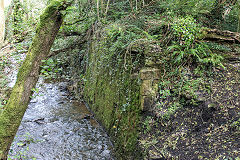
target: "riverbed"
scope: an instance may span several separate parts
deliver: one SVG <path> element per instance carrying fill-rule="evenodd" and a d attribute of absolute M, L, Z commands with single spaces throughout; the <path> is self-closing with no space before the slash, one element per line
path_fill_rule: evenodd
<path fill-rule="evenodd" d="M 66 82 L 45 83 L 41 77 L 35 89 L 33 89 L 35 93 L 33 95 L 14 140 L 11 146 L 8 158 L 11 159 L 22 159 L 45 160 L 106 160 L 104 159 L 112 160 L 114 159 L 113 154 L 113 147 L 109 137 L 99 123 L 94 118 L 94 117 L 83 102 L 77 100 L 68 93 L 67 87 L 68 83 Z M 15 82 L 17 72 L 14 70 L 8 73 L 10 80 L 9 86 L 12 87 Z M 12 64 L 16 63 L 12 58 Z"/>

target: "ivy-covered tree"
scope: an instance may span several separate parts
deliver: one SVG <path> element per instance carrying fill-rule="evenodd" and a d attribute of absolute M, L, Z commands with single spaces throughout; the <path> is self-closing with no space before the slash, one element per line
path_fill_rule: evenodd
<path fill-rule="evenodd" d="M 64 10 L 72 3 L 68 3 L 67 0 L 52 0 L 51 4 L 47 7 L 42 15 L 41 15 L 39 23 L 36 30 L 36 34 L 30 47 L 26 58 L 23 64 L 19 70 L 16 83 L 11 93 L 10 98 L 8 102 L 0 116 L 0 160 L 6 160 L 8 153 L 9 149 L 17 131 L 20 124 L 23 116 L 27 108 L 32 92 L 32 88 L 34 88 L 39 76 L 39 69 L 43 59 L 47 58 L 51 47 L 61 25 L 63 20 L 63 16 L 60 12 Z"/>

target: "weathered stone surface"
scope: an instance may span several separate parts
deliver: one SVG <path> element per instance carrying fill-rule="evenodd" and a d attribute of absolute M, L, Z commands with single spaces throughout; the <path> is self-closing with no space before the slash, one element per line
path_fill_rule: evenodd
<path fill-rule="evenodd" d="M 151 110 L 153 103 L 153 98 L 150 96 L 141 96 L 141 107 L 142 111 L 147 111 Z"/>
<path fill-rule="evenodd" d="M 152 95 L 152 96 L 155 95 L 155 91 L 153 89 L 152 84 L 152 80 L 143 80 L 142 83 L 140 91 L 140 95 L 145 95 L 143 96 Z"/>
<path fill-rule="evenodd" d="M 156 79 L 160 79 L 161 71 L 160 69 L 152 68 L 145 68 L 141 70 L 140 73 L 140 78 L 143 80 L 151 80 L 149 79 L 153 80 Z"/>
<path fill-rule="evenodd" d="M 161 73 L 161 70 L 156 68 L 145 68 L 140 71 L 140 77 L 142 80 L 142 82 L 140 90 L 141 100 L 140 98 L 141 104 L 141 109 L 144 111 L 151 110 L 152 104 L 153 106 L 154 98 L 156 97 L 158 89 L 158 85 Z"/>
<path fill-rule="evenodd" d="M 149 56 L 153 56 L 158 55 L 161 53 L 162 48 L 158 45 L 154 44 L 156 45 L 150 44 L 152 45 L 148 45 L 146 51 L 145 50 L 145 55 Z"/>

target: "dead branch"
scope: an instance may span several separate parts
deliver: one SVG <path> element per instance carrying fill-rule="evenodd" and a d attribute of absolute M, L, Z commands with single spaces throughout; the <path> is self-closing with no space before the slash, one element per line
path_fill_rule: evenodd
<path fill-rule="evenodd" d="M 228 31 L 223 31 L 216 29 L 204 29 L 203 32 L 203 39 L 211 40 L 220 41 L 228 42 L 233 43 L 240 43 L 240 33 Z"/>

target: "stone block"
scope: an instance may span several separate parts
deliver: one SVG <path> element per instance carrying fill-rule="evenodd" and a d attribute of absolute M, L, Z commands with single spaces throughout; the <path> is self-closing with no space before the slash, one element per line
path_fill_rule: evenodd
<path fill-rule="evenodd" d="M 141 96 L 141 101 L 140 99 L 141 103 L 141 107 L 142 111 L 150 111 L 152 107 L 153 103 L 153 98 L 148 96 Z"/>
<path fill-rule="evenodd" d="M 154 95 L 155 93 L 154 89 L 153 91 L 152 80 L 143 80 L 142 83 L 140 90 L 140 95 L 147 96 Z"/>
<path fill-rule="evenodd" d="M 156 69 L 155 67 L 154 73 L 155 72 L 154 76 L 154 80 L 158 80 L 162 77 L 162 73 L 160 69 Z"/>
<path fill-rule="evenodd" d="M 154 91 L 157 91 L 159 87 L 159 82 L 160 80 L 155 79 L 154 81 L 153 79 L 152 86 L 152 87 Z"/>
<path fill-rule="evenodd" d="M 162 52 L 162 48 L 158 45 L 148 45 L 146 49 L 144 54 L 147 56 L 151 57 L 154 56 L 158 55 Z"/>
<path fill-rule="evenodd" d="M 153 80 L 156 79 L 160 79 L 161 71 L 160 69 L 152 68 L 145 68 L 141 70 L 140 73 L 140 78 L 143 80 L 151 80 L 149 79 Z"/>

